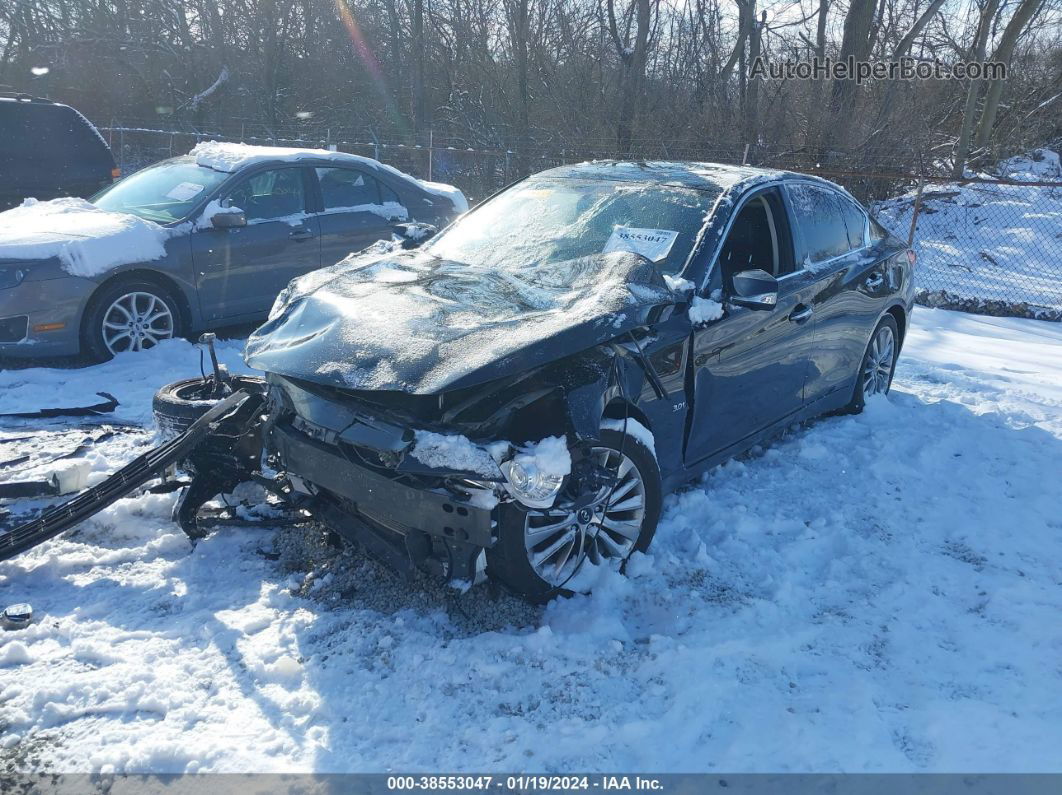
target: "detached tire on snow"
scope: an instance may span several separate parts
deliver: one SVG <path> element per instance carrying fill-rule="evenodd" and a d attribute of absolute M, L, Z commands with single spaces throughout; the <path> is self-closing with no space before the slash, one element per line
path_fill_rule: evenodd
<path fill-rule="evenodd" d="M 153 411 L 156 423 L 165 438 L 172 438 L 182 433 L 204 414 L 227 396 L 211 397 L 209 392 L 213 385 L 213 380 L 205 381 L 201 378 L 191 378 L 174 382 L 159 389 L 153 399 Z M 233 392 L 241 389 L 254 393 L 264 393 L 266 389 L 265 379 L 251 376 L 231 376 L 230 381 Z"/>
<path fill-rule="evenodd" d="M 662 488 L 659 468 L 655 455 L 646 444 L 631 434 L 612 429 L 603 429 L 591 453 L 619 479 L 611 492 L 594 495 L 587 507 L 575 513 L 553 509 L 538 511 L 509 503 L 499 506 L 497 543 L 486 551 L 487 573 L 512 593 L 534 602 L 543 602 L 559 595 L 570 595 L 573 591 L 569 583 L 585 563 L 625 562 L 636 551 L 645 551 L 653 538 L 662 508 Z"/>

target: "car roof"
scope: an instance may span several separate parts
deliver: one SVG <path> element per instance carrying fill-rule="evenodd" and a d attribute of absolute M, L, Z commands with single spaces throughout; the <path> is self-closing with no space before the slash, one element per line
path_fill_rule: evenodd
<path fill-rule="evenodd" d="M 567 179 L 594 179 L 649 183 L 716 191 L 728 189 L 747 183 L 749 185 L 789 178 L 809 179 L 833 186 L 828 182 L 817 177 L 788 171 L 750 166 L 739 166 L 707 162 L 679 161 L 643 161 L 596 160 L 562 166 L 540 172 L 534 176 Z"/>

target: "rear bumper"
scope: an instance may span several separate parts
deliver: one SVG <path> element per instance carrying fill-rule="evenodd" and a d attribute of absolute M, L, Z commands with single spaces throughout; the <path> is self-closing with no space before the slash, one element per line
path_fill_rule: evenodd
<path fill-rule="evenodd" d="M 285 424 L 276 424 L 270 431 L 269 446 L 279 457 L 285 471 L 346 501 L 357 515 L 375 525 L 404 536 L 417 531 L 445 541 L 484 547 L 492 546 L 492 512 L 460 500 L 443 492 L 413 487 L 349 461 L 335 445 L 317 441 Z"/>
<path fill-rule="evenodd" d="M 86 301 L 95 285 L 92 281 L 76 277 L 35 281 L 25 281 L 14 287 L 0 290 L 0 321 L 10 321 L 3 326 L 20 330 L 25 327 L 25 335 L 15 340 L 13 335 L 5 335 L 0 342 L 0 357 L 17 358 L 70 355 L 79 353 L 81 315 Z M 41 326 L 60 327 L 42 331 L 33 329 Z"/>

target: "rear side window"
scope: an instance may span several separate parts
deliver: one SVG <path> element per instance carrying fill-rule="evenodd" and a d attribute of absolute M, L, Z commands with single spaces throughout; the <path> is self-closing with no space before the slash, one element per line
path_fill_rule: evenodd
<path fill-rule="evenodd" d="M 864 211 L 852 201 L 842 196 L 838 196 L 847 231 L 850 251 L 864 247 L 864 237 L 867 221 L 867 217 Z"/>
<path fill-rule="evenodd" d="M 803 234 L 805 249 L 803 259 L 813 264 L 846 254 L 851 247 L 839 196 L 832 191 L 814 185 L 794 184 L 787 187 L 796 220 Z"/>
<path fill-rule="evenodd" d="M 402 203 L 397 193 L 381 181 L 382 182 L 378 182 L 382 201 L 385 204 L 389 203 L 402 204 Z"/>
<path fill-rule="evenodd" d="M 382 204 L 380 184 L 373 176 L 364 172 L 347 168 L 316 168 L 326 211 Z"/>

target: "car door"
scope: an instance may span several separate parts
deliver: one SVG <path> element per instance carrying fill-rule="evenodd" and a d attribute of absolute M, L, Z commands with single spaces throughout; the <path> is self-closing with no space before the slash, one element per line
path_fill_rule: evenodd
<path fill-rule="evenodd" d="M 201 310 L 206 320 L 242 319 L 268 312 L 277 294 L 295 277 L 321 266 L 317 217 L 308 213 L 308 169 L 297 166 L 281 166 L 257 171 L 238 181 L 220 197 L 220 206 L 243 210 L 247 224 L 242 227 L 218 229 L 203 221 L 192 235 L 192 251 Z"/>
<path fill-rule="evenodd" d="M 409 213 L 397 194 L 384 183 L 366 170 L 345 167 L 316 167 L 315 173 L 319 187 L 319 222 L 321 233 L 321 255 L 323 264 L 330 265 L 341 260 L 351 253 L 360 251 L 374 243 L 391 237 L 393 224 L 409 219 Z"/>
<path fill-rule="evenodd" d="M 830 186 L 807 182 L 793 182 L 785 187 L 797 230 L 797 251 L 811 277 L 814 340 L 804 399 L 809 404 L 824 400 L 839 390 L 850 391 L 868 340 L 891 288 L 886 283 L 885 261 L 889 253 L 881 251 L 880 238 L 872 238 L 868 215 L 851 198 Z"/>
<path fill-rule="evenodd" d="M 796 271 L 790 226 L 780 190 L 775 186 L 748 197 L 738 208 L 709 273 L 708 289 L 725 303 L 725 317 L 693 331 L 693 407 L 685 457 L 691 463 L 744 442 L 758 432 L 802 409 L 803 390 L 810 354 L 810 289 L 804 273 Z M 772 310 L 737 307 L 726 300 L 732 290 L 732 277 L 738 272 L 759 268 L 778 278 L 777 302 Z"/>

